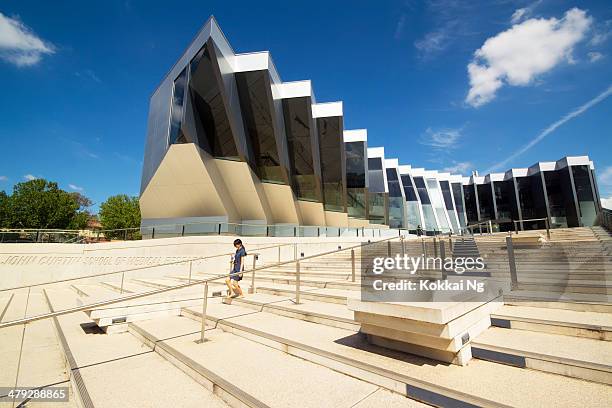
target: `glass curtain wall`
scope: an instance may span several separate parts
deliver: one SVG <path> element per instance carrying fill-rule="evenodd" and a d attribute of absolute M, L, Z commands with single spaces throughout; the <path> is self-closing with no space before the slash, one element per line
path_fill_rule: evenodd
<path fill-rule="evenodd" d="M 457 214 L 454 208 L 450 184 L 448 181 L 442 180 L 439 182 L 444 202 L 445 208 L 450 219 L 451 225 L 454 232 L 457 233 L 459 232 L 459 227 L 457 219 Z"/>
<path fill-rule="evenodd" d="M 205 150 L 215 157 L 220 158 L 236 160 L 240 159 L 223 96 L 223 85 L 220 81 L 220 72 L 216 56 L 218 52 L 213 42 L 209 40 L 205 46 L 197 53 L 190 63 L 189 70 L 189 100 L 192 110 L 194 124 L 193 129 L 197 135 L 197 143 Z"/>
<path fill-rule="evenodd" d="M 502 181 L 493 181 L 493 190 L 495 203 L 497 207 L 498 220 L 500 231 L 510 231 L 514 229 L 514 226 L 512 220 L 518 220 L 519 218 L 517 205 L 515 196 L 514 184 L 512 179 L 508 180 Z"/>
<path fill-rule="evenodd" d="M 324 208 L 329 211 L 346 212 L 345 168 L 343 163 L 345 163 L 343 138 L 343 124 L 342 117 L 321 117 L 317 119 L 317 128 L 319 136 L 319 145 L 321 164 L 321 172 L 324 203 Z"/>
<path fill-rule="evenodd" d="M 417 227 L 420 226 L 423 228 L 423 222 L 420 214 L 418 197 L 412 183 L 411 176 L 407 174 L 401 175 L 401 179 L 404 190 L 406 202 L 406 220 L 407 224 L 406 227 L 410 233 L 416 233 Z"/>
<path fill-rule="evenodd" d="M 368 201 L 368 218 L 371 223 L 378 224 L 388 224 L 388 194 L 386 193 L 382 163 L 382 159 L 377 157 L 378 158 L 368 158 L 368 172 L 369 186 L 367 203 Z"/>
<path fill-rule="evenodd" d="M 461 228 L 465 228 L 467 224 L 466 223 L 465 212 L 463 202 L 463 188 L 461 183 L 451 183 L 453 196 L 455 203 L 455 207 L 458 217 Z"/>
<path fill-rule="evenodd" d="M 590 172 L 589 166 L 583 165 L 578 166 L 571 166 L 571 170 L 573 174 L 574 183 L 576 191 L 576 195 L 578 200 L 580 218 L 582 226 L 593 226 L 597 215 L 597 210 L 595 202 L 595 195 L 592 189 L 589 172 Z"/>
<path fill-rule="evenodd" d="M 428 192 L 423 177 L 414 177 L 414 181 L 421 203 L 423 212 L 424 222 L 424 229 L 431 235 L 435 234 L 439 229 L 436 220 L 434 212 Z"/>
<path fill-rule="evenodd" d="M 170 125 L 169 140 L 169 144 L 183 143 L 187 142 L 181 129 L 184 108 L 184 101 L 187 78 L 187 69 L 184 69 L 179 75 L 174 82 L 173 96 L 172 100 Z"/>
<path fill-rule="evenodd" d="M 568 227 L 568 212 L 574 210 L 573 199 L 573 195 L 570 190 L 562 188 L 561 176 L 562 177 L 559 171 L 546 171 L 544 175 L 551 219 L 551 227 L 560 228 Z M 566 192 L 570 193 L 568 197 L 564 196 Z"/>
<path fill-rule="evenodd" d="M 479 222 L 475 191 L 475 185 L 473 184 L 463 185 L 467 219 L 467 224 L 474 224 Z"/>
<path fill-rule="evenodd" d="M 523 229 L 541 229 L 545 228 L 545 221 L 531 221 L 529 220 L 547 217 L 543 188 L 540 173 L 530 176 L 516 178 L 518 194 L 523 223 Z"/>
<path fill-rule="evenodd" d="M 437 216 L 438 223 L 439 229 L 442 233 L 452 232 L 446 215 L 445 206 L 443 202 L 443 198 L 436 179 L 427 179 L 426 181 L 432 205 Z"/>
<path fill-rule="evenodd" d="M 365 142 L 348 142 L 344 144 L 345 148 L 346 171 L 347 193 L 347 211 L 349 216 L 364 219 L 367 217 L 367 211 L 366 168 L 365 166 L 366 150 Z"/>
<path fill-rule="evenodd" d="M 321 185 L 315 167 L 313 144 L 311 133 L 311 97 L 299 97 L 293 98 L 283 99 L 283 111 L 287 137 L 293 189 L 298 199 L 302 200 L 322 202 Z"/>
<path fill-rule="evenodd" d="M 491 220 L 495 219 L 492 190 L 490 183 L 484 183 L 475 185 L 478 193 L 478 202 L 480 213 L 480 221 L 484 221 Z"/>
<path fill-rule="evenodd" d="M 289 184 L 288 170 L 282 163 L 276 141 L 272 101 L 271 86 L 268 70 L 259 71 L 241 72 L 235 74 L 243 120 L 245 124 L 245 129 L 252 146 L 255 165 L 255 171 L 261 181 L 282 184 Z"/>
<path fill-rule="evenodd" d="M 404 215 L 404 204 L 405 200 L 402 193 L 402 189 L 396 168 L 387 168 L 386 171 L 389 194 L 388 202 L 389 224 L 390 228 L 405 228 Z"/>

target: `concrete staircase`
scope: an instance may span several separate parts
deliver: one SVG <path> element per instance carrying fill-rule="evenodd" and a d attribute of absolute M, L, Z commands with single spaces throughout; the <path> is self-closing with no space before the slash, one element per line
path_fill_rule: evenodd
<path fill-rule="evenodd" d="M 349 298 L 359 296 L 360 274 L 352 282 L 350 251 L 301 262 L 301 303 L 295 304 L 295 267 L 291 265 L 269 268 L 256 274 L 255 293 L 225 302 L 219 297 L 209 296 L 206 319 L 206 342 L 198 344 L 202 318 L 202 286 L 200 285 L 36 322 L 23 326 L 0 330 L 0 355 L 3 361 L 2 384 L 13 384 L 19 367 L 19 385 L 67 384 L 72 398 L 65 406 L 128 407 L 204 406 L 217 407 L 397 407 L 444 406 L 531 407 L 538 404 L 560 406 L 609 406 L 612 396 L 612 306 L 607 293 L 598 293 L 608 276 L 610 261 L 600 240 L 590 228 L 592 239 L 572 241 L 564 239 L 546 255 L 524 252 L 518 276 L 538 285 L 506 294 L 506 304 L 491 314 L 491 327 L 471 341 L 474 358 L 464 368 L 370 344 L 346 305 Z M 24 290 L 0 297 L 0 322 L 120 296 L 121 281 L 108 278 L 98 281 L 60 284 L 27 294 Z M 477 251 L 486 257 L 490 279 L 509 279 L 500 242 L 476 236 Z M 123 281 L 123 294 L 139 293 L 184 283 L 188 278 L 179 272 L 162 278 L 133 277 Z M 556 272 L 561 266 L 571 272 L 570 286 L 581 284 L 598 289 L 588 292 L 555 292 Z M 387 256 L 386 245 L 373 252 L 356 252 L 357 269 L 372 256 Z M 584 253 L 598 262 L 575 262 L 567 257 L 560 260 L 558 251 Z M 405 242 L 406 254 L 422 254 L 422 241 Z M 211 284 L 210 293 L 224 291 L 223 282 Z M 245 290 L 251 285 L 247 274 L 241 284 Z M 398 242 L 391 247 L 392 254 L 402 251 Z M 21 363 L 16 352 L 24 339 Z M 211 276 L 195 272 L 192 280 Z M 470 249 L 455 246 L 457 255 Z"/>

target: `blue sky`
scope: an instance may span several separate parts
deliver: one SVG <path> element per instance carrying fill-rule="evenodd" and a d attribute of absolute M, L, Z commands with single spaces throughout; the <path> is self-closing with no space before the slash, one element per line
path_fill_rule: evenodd
<path fill-rule="evenodd" d="M 588 154 L 596 164 L 602 197 L 612 197 L 612 7 L 610 1 L 473 1 L 445 0 L 421 1 L 254 2 L 246 1 L 181 1 L 179 6 L 166 1 L 51 2 L 4 0 L 0 5 L 0 139 L 1 147 L 0 188 L 11 192 L 13 184 L 35 176 L 58 181 L 63 188 L 83 192 L 98 204 L 114 193 L 138 194 L 139 189 L 149 96 L 210 14 L 214 14 L 236 52 L 270 50 L 283 81 L 311 79 L 318 102 L 343 100 L 346 128 L 368 128 L 369 146 L 385 145 L 387 157 L 398 157 L 401 163 L 433 169 L 445 169 L 467 175 L 474 169 L 482 174 L 572 155 Z"/>

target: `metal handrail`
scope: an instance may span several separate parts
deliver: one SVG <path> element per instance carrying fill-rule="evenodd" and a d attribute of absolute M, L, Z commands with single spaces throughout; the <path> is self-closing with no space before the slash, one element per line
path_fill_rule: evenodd
<path fill-rule="evenodd" d="M 364 243 L 360 244 L 349 247 L 334 250 L 286 261 L 278 262 L 271 265 L 266 265 L 249 270 L 220 275 L 215 276 L 205 279 L 198 280 L 174 286 L 156 289 L 150 291 L 128 295 L 113 299 L 106 300 L 62 310 L 43 314 L 2 323 L 0 323 L 0 330 L 4 328 L 28 323 L 45 319 L 87 310 L 95 308 L 163 293 L 204 283 L 206 294 L 208 283 L 229 277 L 241 274 L 246 274 L 279 266 L 295 263 L 299 264 L 299 262 L 336 253 L 361 247 Z M 367 245 L 398 239 L 401 237 L 391 237 L 380 240 L 365 243 Z M 203 316 L 203 326 L 204 324 L 205 316 Z M 203 301 L 206 302 L 206 296 Z M 158 265 L 149 267 L 157 267 Z"/>
<path fill-rule="evenodd" d="M 521 223 L 521 231 L 523 228 L 522 224 L 523 222 L 536 221 L 545 221 L 545 226 L 547 233 L 547 239 L 550 240 L 551 238 L 549 217 L 545 217 L 543 218 L 524 219 L 518 220 L 513 220 L 515 232 L 518 236 L 519 232 L 518 231 L 517 223 Z"/>
<path fill-rule="evenodd" d="M 3 289 L 0 289 L 0 293 L 8 291 L 48 285 L 67 282 L 76 280 L 93 278 L 98 277 L 141 270 L 155 267 L 159 267 L 180 264 L 184 263 L 221 257 L 232 256 L 234 252 L 227 253 L 194 258 L 157 264 L 153 265 L 149 265 L 116 271 L 106 272 L 92 275 L 88 275 L 46 282 Z M 263 250 L 294 245 L 290 243 L 285 243 L 283 244 L 279 244 L 267 247 L 258 248 L 254 248 L 254 250 Z M 254 254 L 252 253 L 248 255 Z"/>

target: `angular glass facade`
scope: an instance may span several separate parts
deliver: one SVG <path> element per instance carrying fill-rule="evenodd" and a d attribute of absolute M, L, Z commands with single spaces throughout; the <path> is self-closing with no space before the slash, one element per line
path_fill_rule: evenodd
<path fill-rule="evenodd" d="M 389 195 L 388 203 L 389 209 L 389 226 L 392 228 L 405 228 L 404 215 L 404 204 L 405 200 L 402 193 L 402 189 L 396 168 L 387 168 L 386 171 Z"/>
<path fill-rule="evenodd" d="M 455 204 L 455 208 L 458 216 L 459 223 L 461 228 L 465 228 L 467 224 L 466 223 L 465 213 L 463 199 L 463 189 L 461 183 L 451 183 L 453 196 Z"/>
<path fill-rule="evenodd" d="M 279 155 L 286 154 L 286 150 L 280 153 L 274 126 L 271 86 L 268 70 L 260 70 L 258 71 L 240 72 L 235 74 L 241 109 L 247 135 L 253 150 L 255 172 L 262 181 L 276 183 L 289 184 L 288 169 L 283 165 Z"/>
<path fill-rule="evenodd" d="M 321 183 L 319 179 L 319 170 L 315 169 L 315 164 L 320 160 L 315 160 L 314 155 L 319 155 L 318 144 L 312 139 L 317 137 L 312 130 L 311 98 L 307 97 L 299 97 L 297 98 L 283 99 L 283 108 L 286 130 L 293 188 L 298 199 L 313 201 L 322 202 Z"/>
<path fill-rule="evenodd" d="M 405 174 L 407 175 L 401 175 L 401 179 L 404 190 L 406 202 L 406 228 L 412 232 L 416 232 L 418 226 L 422 227 L 423 223 L 420 212 L 420 206 L 417 194 L 412 183 L 411 175 Z"/>
<path fill-rule="evenodd" d="M 426 231 L 430 233 L 434 233 L 439 230 L 439 229 L 433 207 L 432 208 L 430 197 L 427 190 L 423 177 L 414 177 L 413 179 L 421 202 L 423 214 L 424 222 L 424 226 L 421 227 Z"/>
<path fill-rule="evenodd" d="M 519 228 L 544 228 L 545 222 L 537 219 L 548 218 L 553 227 L 592 226 L 601 209 L 593 164 L 587 156 L 570 156 L 554 162 L 541 162 L 527 169 L 515 169 L 503 174 L 487 175 L 484 179 L 476 174 L 464 185 L 464 177 L 400 165 L 396 159 L 385 161 L 383 148 L 367 148 L 366 130 L 344 131 L 341 103 L 313 105 L 312 86 L 309 80 L 283 84 L 268 52 L 236 55 L 212 18 L 189 46 L 151 96 L 141 187 L 141 200 L 146 212 L 143 216 L 150 224 L 156 219 L 215 219 L 282 224 L 339 222 L 363 226 L 355 218 L 415 231 L 419 225 L 429 233 L 460 231 L 465 225 L 489 220 L 501 230 L 513 229 L 514 220 Z M 203 171 L 214 181 L 211 186 L 188 178 L 202 176 Z M 227 175 L 218 171 L 242 172 L 245 188 L 238 191 L 238 174 Z M 162 161 L 180 159 L 185 169 L 162 165 Z M 322 209 L 346 213 L 351 217 L 326 217 Z M 295 198 L 320 203 L 316 205 L 286 202 Z M 243 163 L 209 162 L 210 156 L 216 159 L 239 161 Z M 193 144 L 209 154 L 199 154 L 187 144 Z M 174 178 L 186 181 L 173 186 L 167 183 Z M 259 186 L 261 182 L 288 186 Z M 171 201 L 177 205 L 165 206 L 159 203 Z M 170 197 L 159 197 L 163 189 Z"/>
<path fill-rule="evenodd" d="M 185 138 L 181 129 L 182 119 L 183 119 L 185 91 L 187 79 L 187 69 L 184 69 L 174 82 L 172 103 L 171 108 L 169 139 L 169 144 L 182 143 L 186 142 Z"/>
<path fill-rule="evenodd" d="M 467 219 L 467 224 L 474 224 L 479 222 L 477 203 L 475 184 L 468 184 L 463 186 L 463 188 L 465 203 Z"/>
<path fill-rule="evenodd" d="M 540 173 L 531 176 L 521 177 L 516 177 L 516 184 L 521 212 L 523 229 L 540 229 L 545 228 L 545 221 L 535 219 L 546 218 L 547 214 L 543 186 Z"/>
<path fill-rule="evenodd" d="M 217 52 L 213 42 L 209 41 L 196 55 L 190 63 L 189 76 L 189 90 L 190 100 L 193 111 L 195 138 L 199 146 L 217 158 L 239 159 L 239 154 L 224 99 L 220 73 L 216 56 Z"/>
<path fill-rule="evenodd" d="M 438 230 L 443 233 L 452 232 L 447 217 L 443 200 L 442 194 L 438 185 L 438 181 L 435 179 L 427 179 L 426 181 L 432 206 L 436 214 L 438 225 Z"/>
<path fill-rule="evenodd" d="M 343 121 L 341 116 L 335 117 L 321 117 L 317 118 L 317 127 L 319 138 L 319 144 L 321 164 L 321 172 L 323 192 L 324 209 L 330 211 L 346 212 L 346 201 L 345 156 L 343 138 Z"/>
<path fill-rule="evenodd" d="M 486 183 L 482 184 L 477 184 L 476 186 L 478 193 L 478 202 L 480 213 L 480 221 L 485 221 L 495 219 L 494 209 L 493 204 L 493 198 L 492 191 L 490 183 Z"/>
<path fill-rule="evenodd" d="M 366 160 L 367 154 L 365 142 L 360 141 L 344 143 L 345 149 L 346 176 L 347 190 L 347 211 L 349 216 L 364 219 L 367 217 L 367 189 Z"/>
<path fill-rule="evenodd" d="M 597 215 L 597 208 L 595 202 L 595 194 L 592 187 L 590 171 L 588 166 L 582 165 L 584 166 L 571 166 L 572 173 L 578 202 L 580 219 L 580 226 L 593 226 Z"/>
<path fill-rule="evenodd" d="M 459 232 L 459 227 L 457 218 L 457 214 L 455 210 L 453 204 L 453 200 L 449 181 L 441 180 L 440 185 L 441 190 L 444 201 L 445 208 L 450 220 L 452 228 L 455 233 Z"/>

